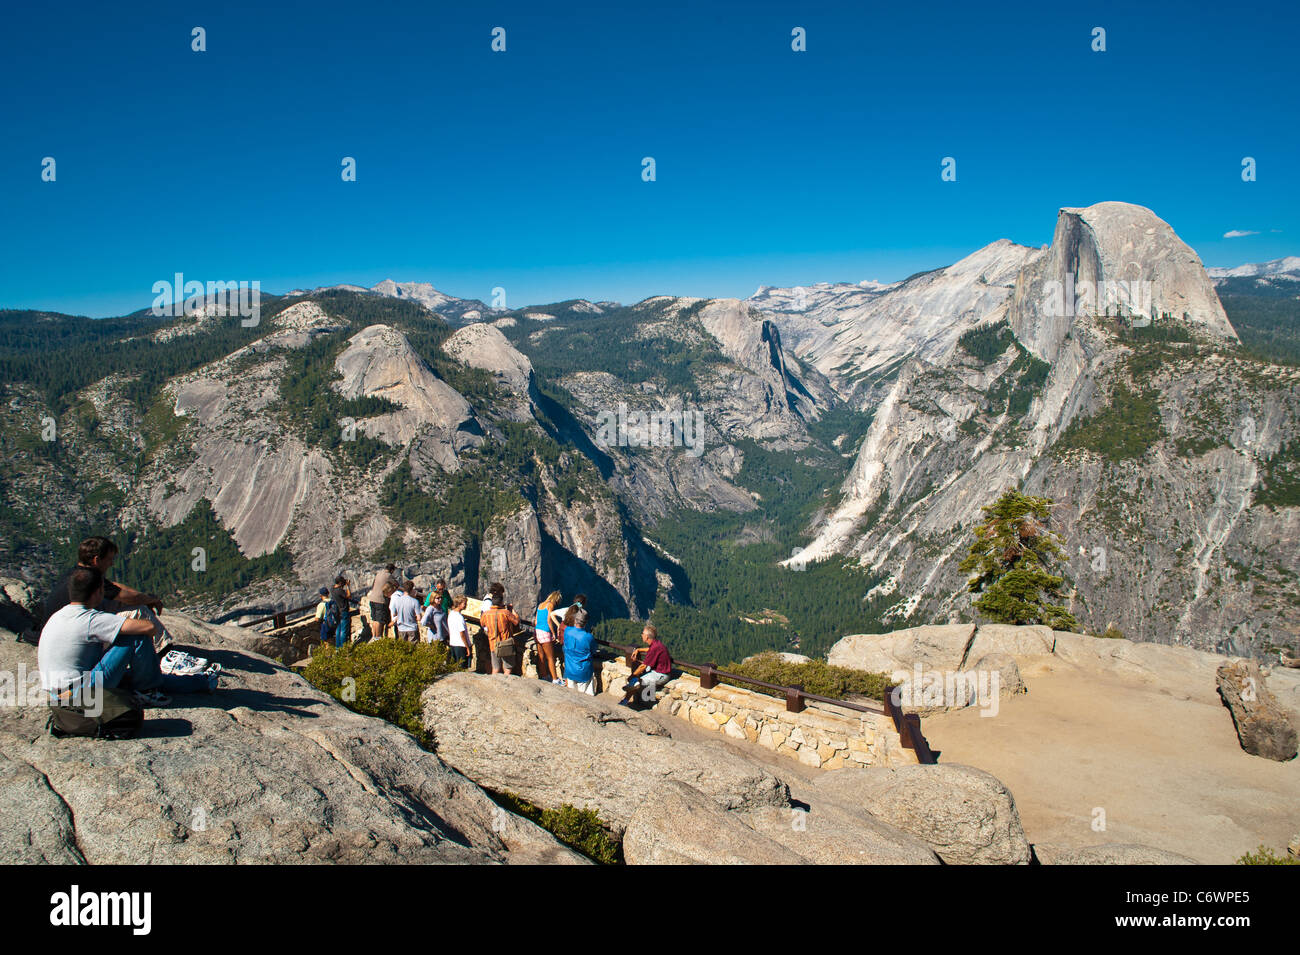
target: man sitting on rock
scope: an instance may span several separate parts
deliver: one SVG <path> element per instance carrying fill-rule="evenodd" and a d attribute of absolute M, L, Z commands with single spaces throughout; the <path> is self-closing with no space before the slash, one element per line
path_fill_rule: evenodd
<path fill-rule="evenodd" d="M 118 555 L 118 549 L 114 542 L 104 536 L 88 537 L 79 544 L 77 567 L 58 582 L 44 603 L 42 625 L 69 602 L 68 583 L 77 569 L 90 568 L 99 571 L 104 579 L 104 597 L 101 611 L 111 613 L 129 612 L 130 616 L 154 625 L 154 650 L 159 653 L 173 642 L 157 615 L 162 612 L 163 604 L 157 596 L 141 592 L 106 578 Z"/>
<path fill-rule="evenodd" d="M 619 705 L 630 706 L 634 696 L 639 695 L 643 701 L 653 703 L 656 697 L 656 690 L 670 679 L 672 667 L 671 657 L 665 646 L 658 638 L 656 627 L 647 624 L 640 635 L 647 647 L 634 650 L 628 662 L 634 668 L 626 689 L 626 693 Z"/>
<path fill-rule="evenodd" d="M 85 705 L 81 700 L 103 688 L 117 688 L 128 680 L 138 706 L 166 706 L 171 699 L 162 692 L 164 688 L 174 692 L 209 692 L 217 687 L 217 676 L 214 671 L 183 677 L 162 674 L 153 642 L 160 625 L 157 621 L 124 617 L 96 609 L 104 602 L 107 583 L 98 568 L 77 566 L 68 577 L 68 601 L 53 613 L 42 630 L 38 647 L 38 662 L 43 687 L 60 705 Z"/>

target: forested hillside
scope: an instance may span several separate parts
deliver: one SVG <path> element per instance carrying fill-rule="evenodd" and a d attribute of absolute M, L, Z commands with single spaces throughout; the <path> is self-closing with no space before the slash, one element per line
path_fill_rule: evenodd
<path fill-rule="evenodd" d="M 1230 277 L 1219 279 L 1215 284 L 1224 309 L 1241 339 L 1244 348 L 1256 355 L 1271 361 L 1300 365 L 1300 279 L 1281 276 L 1268 281 L 1249 277 Z"/>

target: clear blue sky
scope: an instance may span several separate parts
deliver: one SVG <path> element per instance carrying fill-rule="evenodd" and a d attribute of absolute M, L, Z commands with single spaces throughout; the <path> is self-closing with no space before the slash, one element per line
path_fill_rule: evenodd
<path fill-rule="evenodd" d="M 158 279 L 259 280 L 265 292 L 340 282 L 419 279 L 457 296 L 485 298 L 502 285 L 512 307 L 574 297 L 634 301 L 652 293 L 746 297 L 758 286 L 894 278 L 945 264 L 1001 236 L 1034 245 L 1049 241 L 1058 207 L 1121 199 L 1152 207 L 1213 266 L 1300 254 L 1300 135 L 1297 131 L 1297 5 L 1274 2 L 1201 11 L 1194 3 L 1001 4 L 737 3 L 567 4 L 545 3 L 172 3 L 9 4 L 0 46 L 0 307 L 39 307 L 100 316 L 148 306 Z M 1258 182 L 1241 182 L 1241 157 L 1258 159 Z M 341 157 L 357 158 L 358 181 L 341 182 Z M 791 28 L 806 27 L 808 52 L 791 52 Z M 191 52 L 191 27 L 206 28 L 208 52 Z M 957 158 L 957 182 L 940 181 L 942 157 Z M 1107 53 L 1091 52 L 1092 27 L 1107 29 Z M 641 157 L 656 158 L 657 182 L 641 181 Z M 40 181 L 44 156 L 57 159 L 57 182 Z M 489 49 L 494 26 L 507 29 L 506 53 Z M 1225 240 L 1231 229 L 1260 234 Z"/>

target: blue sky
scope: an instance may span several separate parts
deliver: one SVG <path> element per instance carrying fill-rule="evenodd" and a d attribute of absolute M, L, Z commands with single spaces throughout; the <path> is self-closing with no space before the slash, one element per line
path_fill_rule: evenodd
<path fill-rule="evenodd" d="M 1271 3 L 1204 11 L 1188 3 L 1001 4 L 715 3 L 600 4 L 374 3 L 185 3 L 10 5 L 0 44 L 0 307 L 37 307 L 100 316 L 148 306 L 158 279 L 259 280 L 265 293 L 338 282 L 429 281 L 450 294 L 486 299 L 500 285 L 511 307 L 577 297 L 634 301 L 653 293 L 746 297 L 758 286 L 894 278 L 946 264 L 999 237 L 1036 245 L 1049 241 L 1058 207 L 1121 199 L 1152 207 L 1212 266 L 1300 255 L 1300 135 L 1296 127 L 1296 4 Z M 191 52 L 192 27 L 207 29 L 207 52 Z M 357 182 L 340 180 L 342 157 L 356 157 Z M 1257 159 L 1258 181 L 1241 181 L 1242 157 Z M 957 182 L 941 182 L 940 161 L 957 159 Z M 791 29 L 807 29 L 807 52 L 791 51 Z M 1107 52 L 1090 50 L 1093 27 L 1106 28 Z M 641 181 L 642 157 L 655 157 L 657 181 Z M 506 28 L 506 52 L 491 52 L 491 30 Z M 57 181 L 41 182 L 41 160 L 56 159 Z"/>

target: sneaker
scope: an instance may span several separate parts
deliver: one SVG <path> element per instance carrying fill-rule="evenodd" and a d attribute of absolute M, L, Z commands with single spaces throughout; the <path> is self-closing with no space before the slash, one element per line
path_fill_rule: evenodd
<path fill-rule="evenodd" d="M 209 665 L 208 660 L 177 650 L 171 650 L 160 661 L 160 670 L 165 674 L 182 676 L 202 673 Z"/>
<path fill-rule="evenodd" d="M 146 708 L 151 707 L 155 708 L 168 706 L 172 701 L 170 697 L 167 696 L 160 691 L 155 690 L 145 693 L 136 691 L 133 695 L 133 703 L 140 708 Z"/>

